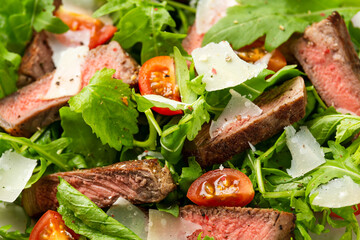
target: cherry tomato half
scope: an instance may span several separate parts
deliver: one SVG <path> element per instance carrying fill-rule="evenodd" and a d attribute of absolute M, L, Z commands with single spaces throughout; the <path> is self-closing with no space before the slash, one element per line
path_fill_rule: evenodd
<path fill-rule="evenodd" d="M 106 42 L 111 39 L 111 38 L 117 30 L 117 28 L 111 25 L 106 25 L 101 21 L 86 15 L 70 12 L 60 7 L 54 14 L 61 19 L 70 29 L 70 30 L 75 31 L 87 29 L 90 30 L 90 39 L 89 48 L 91 49 L 96 47 Z"/>
<path fill-rule="evenodd" d="M 356 205 L 358 206 L 352 206 L 352 207 L 354 211 L 354 213 L 356 216 L 360 214 L 360 204 Z M 330 216 L 337 218 L 339 218 L 344 219 L 335 213 L 333 212 L 332 212 L 331 211 Z"/>
<path fill-rule="evenodd" d="M 60 214 L 56 211 L 48 210 L 39 220 L 36 224 L 32 231 L 30 235 L 29 240 L 68 240 L 79 239 L 80 236 L 76 234 L 70 229 L 66 226 Z"/>
<path fill-rule="evenodd" d="M 254 63 L 259 60 L 263 57 L 268 53 L 265 49 L 264 46 L 265 40 L 264 38 L 260 38 L 253 43 L 242 48 L 237 51 L 238 56 L 244 60 L 245 61 L 252 63 Z M 268 65 L 267 69 L 277 72 L 279 70 L 283 67 L 287 65 L 286 59 L 285 58 L 281 52 L 277 49 L 275 49 L 272 53 L 272 55 L 268 63 Z"/>
<path fill-rule="evenodd" d="M 201 206 L 244 206 L 251 202 L 254 197 L 254 191 L 253 186 L 249 178 L 245 174 L 238 170 L 226 168 L 222 170 L 219 169 L 207 172 L 194 181 L 190 187 L 188 191 L 187 196 L 191 201 Z"/>
<path fill-rule="evenodd" d="M 159 56 L 152 58 L 145 62 L 140 69 L 139 74 L 139 88 L 141 95 L 153 94 L 160 95 L 167 98 L 177 101 L 181 101 L 179 93 L 179 89 L 176 83 L 174 61 L 171 57 L 167 56 Z M 163 108 L 153 107 L 152 109 L 157 112 L 164 115 L 171 115 L 182 114 L 182 110 L 173 111 L 167 108 Z"/>

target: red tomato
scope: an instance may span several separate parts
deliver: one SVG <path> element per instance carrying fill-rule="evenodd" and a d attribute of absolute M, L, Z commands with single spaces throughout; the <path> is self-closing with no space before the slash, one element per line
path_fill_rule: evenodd
<path fill-rule="evenodd" d="M 226 168 L 222 170 L 219 169 L 207 172 L 193 182 L 188 191 L 187 196 L 191 201 L 201 206 L 244 206 L 251 202 L 254 197 L 254 191 L 253 186 L 249 178 L 245 174 L 238 170 Z"/>
<path fill-rule="evenodd" d="M 29 240 L 66 240 L 79 239 L 80 236 L 76 234 L 70 229 L 66 226 L 60 214 L 56 211 L 48 210 L 39 220 L 36 224 L 32 231 L 30 235 Z"/>
<path fill-rule="evenodd" d="M 181 101 L 179 93 L 178 85 L 176 83 L 174 61 L 171 57 L 167 56 L 159 56 L 150 59 L 144 63 L 140 69 L 139 74 L 139 90 L 142 95 L 153 94 L 160 95 L 167 98 L 177 101 Z M 182 110 L 172 111 L 167 108 L 163 108 L 153 107 L 152 109 L 157 112 L 164 115 L 171 115 L 182 114 Z"/>
<path fill-rule="evenodd" d="M 353 210 L 354 208 L 354 213 L 356 216 L 360 214 L 360 204 L 356 205 L 358 206 L 352 206 Z M 337 218 L 341 218 L 341 219 L 343 218 L 333 212 L 331 212 L 330 215 L 331 216 Z"/>
<path fill-rule="evenodd" d="M 106 25 L 101 21 L 86 15 L 70 12 L 67 11 L 62 8 L 58 8 L 60 9 L 55 12 L 55 15 L 61 19 L 70 29 L 70 30 L 75 31 L 87 29 L 90 30 L 90 39 L 89 48 L 91 49 L 96 47 L 106 42 L 111 39 L 115 32 L 116 32 L 117 28 L 111 25 Z"/>

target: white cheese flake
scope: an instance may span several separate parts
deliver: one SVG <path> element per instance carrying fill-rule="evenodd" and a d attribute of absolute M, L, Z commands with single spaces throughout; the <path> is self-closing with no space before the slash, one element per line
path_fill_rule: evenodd
<path fill-rule="evenodd" d="M 32 175 L 33 171 L 37 164 L 37 161 L 32 159 L 27 158 L 18 153 L 10 151 L 4 152 L 0 158 L 0 201 L 10 202 L 14 202 L 20 194 L 26 185 L 26 184 Z"/>
<path fill-rule="evenodd" d="M 107 215 L 115 219 L 128 228 L 132 231 L 142 239 L 147 240 L 148 219 L 144 212 L 134 205 L 127 200 L 121 197 L 119 197 L 115 203 L 111 206 L 107 212 Z"/>
<path fill-rule="evenodd" d="M 62 52 L 59 60 L 58 67 L 56 70 L 50 85 L 49 89 L 43 98 L 44 100 L 58 98 L 66 96 L 73 96 L 77 94 L 81 89 L 82 83 L 81 76 L 81 68 L 88 54 L 89 50 L 88 46 L 79 46 L 81 47 L 69 48 Z"/>
<path fill-rule="evenodd" d="M 360 11 L 358 12 L 357 12 L 351 20 L 352 23 L 354 27 L 359 28 L 360 28 Z"/>
<path fill-rule="evenodd" d="M 203 228 L 199 225 L 191 222 L 184 219 L 180 217 L 175 217 L 168 213 L 152 209 L 149 209 L 149 221 L 148 240 L 157 240 L 161 239 L 165 240 L 186 240 L 188 236 L 195 232 L 197 230 Z"/>
<path fill-rule="evenodd" d="M 234 6 L 238 4 L 235 0 L 200 0 L 198 3 L 197 8 L 196 15 L 195 19 L 196 31 L 199 34 L 203 34 L 207 32 L 218 20 L 225 16 L 226 16 L 226 11 L 228 7 Z"/>
<path fill-rule="evenodd" d="M 25 233 L 26 228 L 28 220 L 28 216 L 27 215 L 22 207 L 16 204 L 12 203 L 0 202 L 0 226 L 12 225 L 9 231 L 20 231 L 21 233 Z"/>
<path fill-rule="evenodd" d="M 242 96 L 237 92 L 230 88 L 230 93 L 232 96 L 229 102 L 226 106 L 221 114 L 216 121 L 212 121 L 209 131 L 211 138 L 215 137 L 223 131 L 226 127 L 228 125 L 238 120 L 239 116 L 243 119 L 250 118 L 248 117 L 258 116 L 262 113 L 262 109 L 261 109 L 255 104 L 245 97 Z"/>
<path fill-rule="evenodd" d="M 330 180 L 328 183 L 321 185 L 310 194 L 310 195 L 318 193 L 315 197 L 312 202 L 313 205 L 324 207 L 333 208 L 338 208 L 355 205 L 360 203 L 360 185 L 354 182 L 351 177 L 347 176 Z"/>
<path fill-rule="evenodd" d="M 302 176 L 308 172 L 325 163 L 324 153 L 319 144 L 313 136 L 306 126 L 302 126 L 298 132 L 291 126 L 285 127 L 286 135 L 286 142 L 292 156 L 291 167 L 290 169 L 287 169 L 288 174 L 294 178 Z"/>
<path fill-rule="evenodd" d="M 192 53 L 196 70 L 199 75 L 204 75 L 202 80 L 206 85 L 206 91 L 214 91 L 239 85 L 247 80 L 257 76 L 261 71 L 267 67 L 267 64 L 263 63 L 255 64 L 247 63 L 236 55 L 228 42 L 223 41 L 217 44 L 215 43 L 210 43 L 204 47 L 195 49 Z"/>

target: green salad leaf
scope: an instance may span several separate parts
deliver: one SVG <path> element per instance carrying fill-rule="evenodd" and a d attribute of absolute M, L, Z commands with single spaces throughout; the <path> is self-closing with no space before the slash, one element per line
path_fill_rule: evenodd
<path fill-rule="evenodd" d="M 122 47 L 128 50 L 133 47 L 138 43 L 142 43 L 141 52 L 141 63 L 155 56 L 168 55 L 173 52 L 174 46 L 184 52 L 180 41 L 187 35 L 183 34 L 179 34 L 165 31 L 165 27 L 174 27 L 176 26 L 175 22 L 169 13 L 166 6 L 166 2 L 158 3 L 148 0 L 141 1 L 137 0 L 126 1 L 116 0 L 110 0 L 93 14 L 97 17 L 112 13 L 113 18 L 118 29 L 114 36 L 114 40 L 118 41 Z"/>
<path fill-rule="evenodd" d="M 18 231 L 9 231 L 12 226 L 10 225 L 7 225 L 0 227 L 0 235 L 1 239 L 6 240 L 28 240 L 29 238 L 29 234 L 25 233 L 21 233 Z"/>
<path fill-rule="evenodd" d="M 112 76 L 115 72 L 115 70 L 106 68 L 95 73 L 91 80 L 89 85 L 84 88 L 79 94 L 71 98 L 69 102 L 71 110 L 81 114 L 84 120 L 101 140 L 104 145 L 107 144 L 117 150 L 121 150 L 122 146 L 133 146 L 133 134 L 137 133 L 138 131 L 137 121 L 138 113 L 135 107 L 135 103 L 130 99 L 132 94 L 128 84 L 123 83 L 121 80 L 113 79 Z"/>
<path fill-rule="evenodd" d="M 72 152 L 81 154 L 85 159 L 87 169 L 88 168 L 103 166 L 108 165 L 114 162 L 116 157 L 116 150 L 110 148 L 108 144 L 103 145 L 100 139 L 92 132 L 91 127 L 86 124 L 83 119 L 81 113 L 72 112 L 69 107 L 64 107 L 60 109 L 61 124 L 64 131 L 62 136 L 68 138 L 72 140 L 67 149 L 71 150 Z"/>
<path fill-rule="evenodd" d="M 342 7 L 342 2 L 337 0 L 322 0 L 318 1 L 304 0 L 291 1 L 287 0 L 267 1 L 269 0 L 240 0 L 241 4 L 228 9 L 226 16 L 217 23 L 206 33 L 203 41 L 203 45 L 213 42 L 227 41 L 230 42 L 233 48 L 237 49 L 250 44 L 266 34 L 265 45 L 266 50 L 271 51 L 276 48 L 289 39 L 292 34 L 296 32 L 303 32 L 307 26 L 314 22 L 318 22 L 329 15 L 334 11 L 338 11 L 343 16 L 347 23 L 360 9 L 360 5 L 358 2 L 349 7 Z"/>
<path fill-rule="evenodd" d="M 189 188 L 192 183 L 193 182 L 203 174 L 203 171 L 201 167 L 197 162 L 195 159 L 195 157 L 190 157 L 188 160 L 188 165 L 190 166 L 182 168 L 182 172 L 179 178 L 178 182 L 181 190 L 186 194 Z"/>
<path fill-rule="evenodd" d="M 137 235 L 120 223 L 106 214 L 103 210 L 98 207 L 87 197 L 75 189 L 68 183 L 64 179 L 60 178 L 60 183 L 58 186 L 57 198 L 59 203 L 58 211 L 61 215 L 66 225 L 77 233 L 85 236 L 90 239 L 103 240 L 141 240 Z"/>

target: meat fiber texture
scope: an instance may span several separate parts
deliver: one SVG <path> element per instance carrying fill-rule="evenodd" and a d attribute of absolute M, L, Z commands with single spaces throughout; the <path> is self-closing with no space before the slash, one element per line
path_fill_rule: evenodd
<path fill-rule="evenodd" d="M 262 114 L 247 118 L 238 117 L 237 120 L 229 124 L 216 136 L 211 138 L 209 132 L 210 124 L 205 124 L 199 133 L 193 141 L 186 144 L 185 151 L 185 155 L 195 155 L 200 165 L 204 167 L 218 163 L 222 163 L 228 160 L 233 156 L 251 147 L 249 143 L 254 145 L 271 137 L 282 130 L 286 126 L 298 121 L 305 116 L 306 100 L 307 102 L 305 84 L 303 78 L 297 77 L 284 83 L 280 86 L 272 89 L 259 96 L 254 102 L 256 105 L 262 109 Z"/>
<path fill-rule="evenodd" d="M 28 137 L 40 128 L 44 127 L 59 119 L 59 115 L 58 111 L 62 106 L 66 105 L 71 96 L 67 96 L 55 99 L 43 99 L 49 89 L 54 72 L 44 76 L 40 79 L 22 88 L 13 94 L 8 96 L 0 101 L 0 126 L 9 133 L 15 136 L 23 136 Z M 86 86 L 95 72 L 104 68 L 112 68 L 117 70 L 113 77 L 119 79 L 133 86 L 137 83 L 138 70 L 139 66 L 120 46 L 117 42 L 113 41 L 106 45 L 100 46 L 90 51 L 81 70 L 82 74 L 82 87 Z"/>
<path fill-rule="evenodd" d="M 158 202 L 165 198 L 176 187 L 174 183 L 170 172 L 167 167 L 161 167 L 157 159 L 128 161 L 119 163 L 105 167 L 51 174 L 41 178 L 39 181 L 30 188 L 23 191 L 22 202 L 25 210 L 29 216 L 36 216 L 48 210 L 56 210 L 58 206 L 56 195 L 59 182 L 59 176 L 63 178 L 76 189 L 86 196 L 100 208 L 109 207 L 120 197 L 124 198 L 135 204 L 152 203 Z"/>
<path fill-rule="evenodd" d="M 19 78 L 17 82 L 17 87 L 22 87 L 32 82 L 48 73 L 52 72 L 55 68 L 52 58 L 53 51 L 50 47 L 47 42 L 47 38 L 46 33 L 42 31 L 39 33 L 35 33 L 33 39 L 27 48 L 22 59 L 19 69 Z"/>
<path fill-rule="evenodd" d="M 360 116 L 360 61 L 355 50 L 344 21 L 338 13 L 334 12 L 327 18 L 318 23 L 315 23 L 306 29 L 304 34 L 293 46 L 293 52 L 295 56 L 300 63 L 321 97 L 328 106 L 333 106 L 339 111 L 345 113 L 352 113 Z"/>
<path fill-rule="evenodd" d="M 213 237 L 218 240 L 234 239 L 239 240 L 284 240 L 293 238 L 292 232 L 295 226 L 295 215 L 287 212 L 280 212 L 276 210 L 268 209 L 259 209 L 235 207 L 202 207 L 193 205 L 189 205 L 180 209 L 180 216 L 186 220 L 202 226 L 202 230 L 198 230 L 187 238 L 191 240 L 196 240 L 198 235 L 202 232 L 202 236 L 206 236 Z"/>

